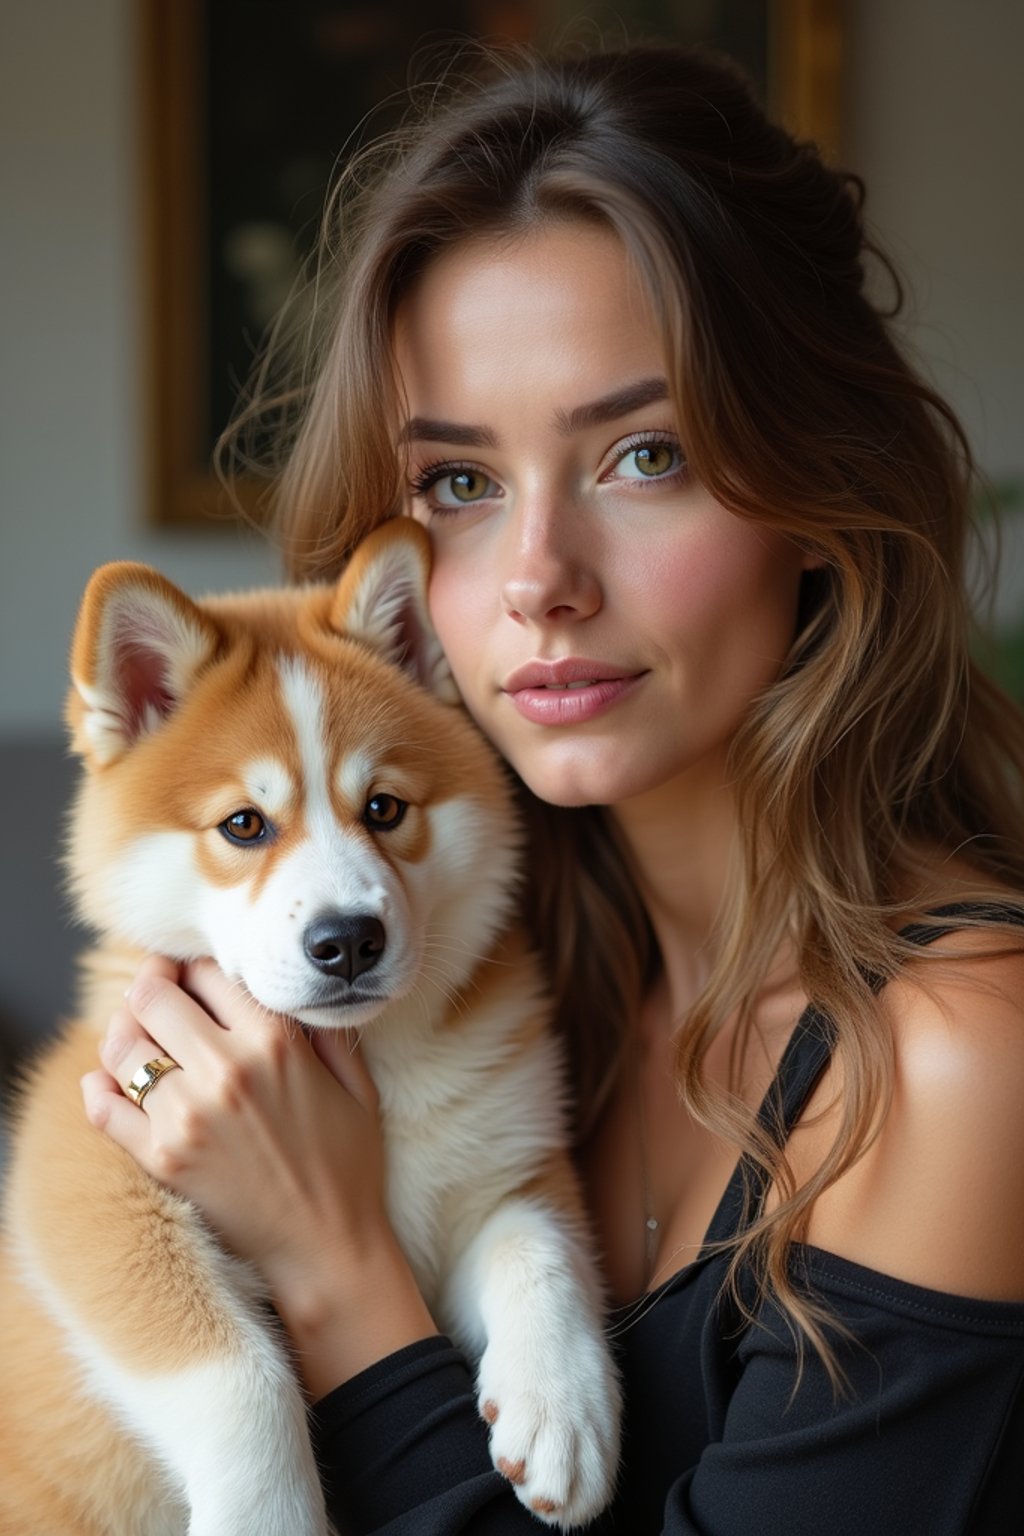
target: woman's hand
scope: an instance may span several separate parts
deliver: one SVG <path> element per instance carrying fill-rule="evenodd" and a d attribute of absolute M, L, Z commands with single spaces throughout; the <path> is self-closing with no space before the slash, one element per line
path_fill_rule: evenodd
<path fill-rule="evenodd" d="M 111 1022 L 101 1048 L 103 1068 L 82 1079 L 87 1116 L 158 1180 L 195 1203 L 229 1248 L 258 1267 L 297 1346 L 333 1342 L 325 1388 L 393 1348 L 435 1331 L 392 1233 L 384 1201 L 384 1158 L 375 1091 L 354 1039 L 343 1031 L 306 1036 L 296 1023 L 264 1010 L 209 960 L 179 968 L 156 956 L 146 962 Z M 180 1065 L 152 1085 L 141 1108 L 122 1093 L 138 1068 L 164 1054 Z M 367 1329 L 376 1343 L 351 1355 L 352 1331 Z"/>
<path fill-rule="evenodd" d="M 180 980 L 170 962 L 154 958 L 146 963 L 109 1026 L 100 1054 L 106 1073 L 91 1073 L 84 1083 L 88 1115 L 162 1183 L 195 1202 L 232 1251 L 254 1262 L 269 1281 L 281 1267 L 326 1245 L 344 1251 L 365 1246 L 388 1225 L 383 1206 L 383 1162 L 375 1093 L 354 1041 L 342 1031 L 313 1043 L 295 1023 L 264 1010 L 207 960 L 184 967 Z M 139 1066 L 163 1053 L 180 1063 L 149 1090 L 141 1109 L 121 1092 Z"/>

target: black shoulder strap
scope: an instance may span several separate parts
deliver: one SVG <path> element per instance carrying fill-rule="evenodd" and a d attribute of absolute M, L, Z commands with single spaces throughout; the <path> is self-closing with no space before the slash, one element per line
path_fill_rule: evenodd
<path fill-rule="evenodd" d="M 802 1013 L 781 1057 L 775 1076 L 759 1108 L 758 1119 L 777 1141 L 784 1142 L 794 1127 L 822 1073 L 831 1059 L 836 1039 L 836 1029 L 830 1016 L 812 1004 Z"/>
<path fill-rule="evenodd" d="M 784 1143 L 832 1055 L 835 1042 L 835 1028 L 829 1016 L 810 1004 L 802 1013 L 785 1048 L 774 1077 L 760 1105 L 757 1119 L 780 1145 Z M 734 1238 L 752 1211 L 759 1209 L 768 1184 L 760 1167 L 744 1154 L 738 1161 L 706 1234 L 704 1248 Z"/>
<path fill-rule="evenodd" d="M 937 907 L 926 915 L 931 917 L 951 919 L 966 917 L 980 919 L 982 923 L 1024 926 L 1024 907 L 1009 903 L 959 902 Z M 940 925 L 925 923 L 912 924 L 900 931 L 900 936 L 912 943 L 926 946 L 956 930 L 947 923 Z"/>
<path fill-rule="evenodd" d="M 836 1030 L 830 1017 L 812 1004 L 802 1014 L 782 1056 L 775 1078 L 759 1110 L 759 1121 L 784 1140 L 794 1127 L 819 1077 L 830 1059 L 835 1044 Z M 938 907 L 928 912 L 926 917 L 946 919 L 971 918 L 984 924 L 1024 926 L 1024 907 L 1011 903 L 958 902 Z M 911 943 L 924 947 L 956 931 L 956 923 L 916 923 L 900 929 L 900 937 Z M 883 979 L 868 976 L 876 990 L 884 984 Z"/>
<path fill-rule="evenodd" d="M 801 1015 L 786 1046 L 773 1079 L 758 1111 L 758 1121 L 779 1145 L 785 1144 L 834 1052 L 836 1027 L 829 1015 L 811 1003 Z M 705 1240 L 710 1243 L 729 1239 L 737 1233 L 745 1210 L 756 1209 L 763 1198 L 765 1182 L 761 1171 L 746 1158 L 740 1158 Z M 984 923 L 1024 926 L 1024 907 L 1008 903 L 963 903 L 946 904 L 926 914 L 930 917 L 947 919 L 961 917 L 980 918 Z M 900 930 L 900 937 L 924 947 L 956 930 L 948 924 L 918 923 Z M 883 984 L 882 978 L 869 978 L 878 990 Z"/>

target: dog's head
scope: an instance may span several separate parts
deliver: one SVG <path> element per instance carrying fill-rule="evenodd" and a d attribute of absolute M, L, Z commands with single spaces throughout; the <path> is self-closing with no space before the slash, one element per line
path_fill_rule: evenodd
<path fill-rule="evenodd" d="M 426 609 L 429 545 L 421 527 L 404 518 L 385 525 L 360 547 L 337 584 L 193 601 L 149 567 L 121 562 L 99 569 L 86 591 L 73 642 L 69 725 L 85 770 L 72 817 L 67 863 L 80 914 L 105 935 L 181 959 L 210 955 L 266 1006 L 313 1024 L 361 1025 L 413 988 L 442 994 L 466 978 L 508 917 L 515 879 L 515 829 L 504 772 L 462 710 Z"/>

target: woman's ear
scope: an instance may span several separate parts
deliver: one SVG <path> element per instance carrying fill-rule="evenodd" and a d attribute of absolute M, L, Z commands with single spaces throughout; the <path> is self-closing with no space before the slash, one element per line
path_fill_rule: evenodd
<path fill-rule="evenodd" d="M 806 572 L 820 570 L 824 568 L 829 562 L 825 553 L 802 540 L 796 540 L 797 547 L 803 551 L 803 557 L 801 563 L 801 569 Z"/>
<path fill-rule="evenodd" d="M 373 531 L 356 549 L 338 583 L 330 614 L 332 628 L 368 646 L 446 703 L 459 703 L 458 691 L 430 619 L 427 598 L 431 558 L 430 540 L 425 530 L 410 518 L 397 516 Z"/>

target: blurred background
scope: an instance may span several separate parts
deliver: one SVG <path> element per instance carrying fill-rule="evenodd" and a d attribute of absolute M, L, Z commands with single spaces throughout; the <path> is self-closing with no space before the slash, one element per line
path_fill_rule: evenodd
<path fill-rule="evenodd" d="M 42 1036 L 71 1004 L 73 952 L 82 944 L 61 901 L 57 849 L 73 773 L 64 751 L 61 717 L 69 636 L 83 584 L 96 564 L 119 557 L 150 561 L 192 593 L 276 580 L 277 556 L 267 540 L 219 512 L 206 461 L 249 353 L 301 258 L 336 156 L 367 109 L 431 67 L 453 32 L 528 38 L 547 32 L 677 36 L 729 47 L 755 76 L 774 110 L 868 182 L 868 219 L 907 277 L 910 301 L 901 325 L 909 348 L 959 411 L 1004 514 L 1002 574 L 993 610 L 1000 643 L 991 664 L 1024 696 L 1024 202 L 1022 195 L 1024 7 L 1019 0 L 625 0 L 615 5 L 422 1 L 387 6 L 310 0 L 0 0 L 3 227 L 0 335 L 0 788 L 4 833 L 0 870 L 0 1051 L 11 1057 Z"/>

